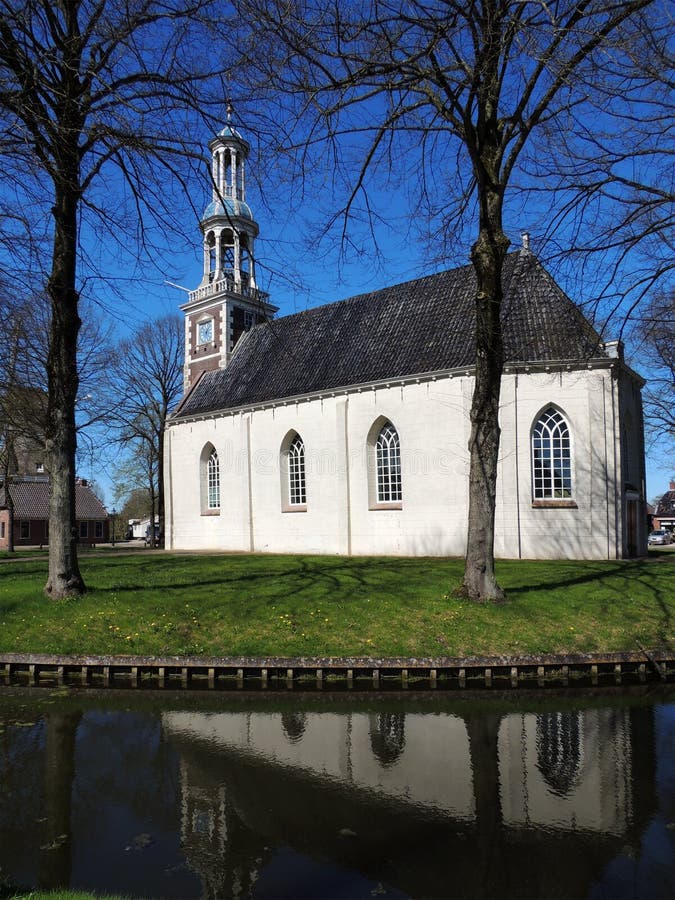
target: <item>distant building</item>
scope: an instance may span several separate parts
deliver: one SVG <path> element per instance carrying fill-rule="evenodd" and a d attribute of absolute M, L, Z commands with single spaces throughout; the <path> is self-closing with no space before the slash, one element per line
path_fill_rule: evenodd
<path fill-rule="evenodd" d="M 130 518 L 128 521 L 126 539 L 142 539 L 148 542 L 150 535 L 150 516 L 143 518 Z M 155 539 L 159 534 L 159 517 L 155 516 Z"/>
<path fill-rule="evenodd" d="M 664 529 L 674 533 L 675 529 L 675 481 L 670 481 L 669 490 L 663 494 L 658 503 L 653 518 L 653 527 L 655 530 Z"/>
<path fill-rule="evenodd" d="M 14 475 L 7 486 L 0 482 L 0 549 L 7 549 L 9 542 L 9 530 L 10 512 L 7 506 L 7 489 L 13 502 L 13 530 L 15 546 L 38 545 L 47 545 L 49 534 L 48 526 L 49 512 L 49 477 L 45 475 Z M 76 518 L 78 539 L 81 544 L 91 544 L 109 541 L 109 517 L 107 511 L 86 480 L 78 480 L 75 487 L 76 501 Z"/>
<path fill-rule="evenodd" d="M 37 388 L 30 388 L 19 385 L 13 385 L 6 389 L 2 404 L 2 448 L 3 468 L 0 472 L 0 480 L 5 466 L 9 475 L 39 475 L 48 474 L 44 436 L 47 405 L 48 400 L 46 392 Z"/>
<path fill-rule="evenodd" d="M 469 473 L 470 412 L 474 385 L 476 280 L 472 265 L 445 271 L 275 320 L 268 296 L 256 286 L 253 243 L 259 232 L 245 197 L 244 168 L 249 146 L 230 123 L 211 141 L 213 193 L 201 220 L 204 265 L 202 281 L 185 303 L 185 397 L 169 421 L 165 441 L 167 548 L 313 553 L 463 556 L 466 550 Z M 501 438 L 494 550 L 499 557 L 616 559 L 646 554 L 645 484 L 641 379 L 626 363 L 620 341 L 604 342 L 524 242 L 521 250 L 509 254 L 504 264 L 502 318 L 505 362 L 500 405 Z"/>

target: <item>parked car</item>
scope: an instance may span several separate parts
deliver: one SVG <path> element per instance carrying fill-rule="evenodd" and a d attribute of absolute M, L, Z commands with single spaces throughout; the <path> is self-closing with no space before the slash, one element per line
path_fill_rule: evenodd
<path fill-rule="evenodd" d="M 648 543 L 652 544 L 669 545 L 672 541 L 672 536 L 670 532 L 664 529 L 659 530 L 655 530 L 650 533 L 648 537 Z"/>

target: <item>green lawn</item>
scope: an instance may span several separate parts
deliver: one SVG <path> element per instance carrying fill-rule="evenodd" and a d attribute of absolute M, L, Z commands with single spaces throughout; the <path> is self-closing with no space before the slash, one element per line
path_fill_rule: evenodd
<path fill-rule="evenodd" d="M 44 892 L 42 891 L 33 891 L 26 893 L 20 893 L 12 895 L 8 900 L 123 900 L 123 898 L 110 895 L 98 895 L 87 892 L 72 891 L 67 889 Z"/>
<path fill-rule="evenodd" d="M 0 650 L 73 654 L 222 655 L 421 656 L 634 650 L 638 644 L 675 649 L 675 554 L 655 551 L 648 560 L 620 562 L 556 561 L 501 561 L 497 572 L 509 600 L 502 606 L 478 605 L 454 598 L 452 591 L 461 582 L 462 560 L 420 558 L 362 558 L 262 555 L 184 555 L 170 554 L 85 556 L 80 563 L 89 591 L 82 599 L 52 602 L 41 594 L 46 577 L 46 559 L 0 563 Z"/>

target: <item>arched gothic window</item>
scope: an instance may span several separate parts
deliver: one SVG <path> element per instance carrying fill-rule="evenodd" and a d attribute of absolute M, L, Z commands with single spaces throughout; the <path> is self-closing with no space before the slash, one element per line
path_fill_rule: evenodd
<path fill-rule="evenodd" d="M 402 491 L 400 445 L 398 433 L 391 422 L 386 422 L 381 429 L 375 442 L 376 486 L 376 497 L 377 503 L 402 502 Z"/>
<path fill-rule="evenodd" d="M 548 406 L 539 417 L 532 430 L 532 470 L 533 496 L 535 500 L 548 500 L 570 498 L 572 494 L 571 454 L 570 433 L 568 425 L 563 415 L 552 406 Z"/>
<path fill-rule="evenodd" d="M 290 506 L 306 506 L 306 500 L 305 453 L 304 444 L 302 438 L 297 433 L 295 437 L 291 442 L 288 449 L 288 498 Z"/>
<path fill-rule="evenodd" d="M 220 469 L 217 451 L 211 443 L 207 443 L 203 448 L 200 459 L 200 479 L 201 511 L 203 515 L 220 514 Z"/>
<path fill-rule="evenodd" d="M 209 456 L 207 464 L 208 507 L 210 509 L 220 509 L 220 481 L 219 462 L 217 453 L 214 447 Z"/>
<path fill-rule="evenodd" d="M 282 441 L 280 455 L 281 492 L 282 512 L 304 512 L 307 508 L 305 449 L 303 438 L 295 431 L 291 430 Z"/>

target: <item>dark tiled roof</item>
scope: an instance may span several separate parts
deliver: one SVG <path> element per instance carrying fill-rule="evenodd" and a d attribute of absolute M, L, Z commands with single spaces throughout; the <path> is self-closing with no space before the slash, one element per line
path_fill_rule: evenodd
<path fill-rule="evenodd" d="M 475 353 L 475 276 L 473 266 L 468 265 L 261 324 L 244 336 L 227 368 L 205 373 L 177 410 L 176 418 L 377 381 L 473 365 Z M 503 332 L 506 362 L 586 359 L 606 355 L 600 345 L 600 337 L 532 253 L 518 252 L 508 255 L 504 270 Z"/>
<path fill-rule="evenodd" d="M 14 504 L 14 514 L 16 518 L 35 519 L 47 519 L 49 514 L 49 483 L 45 481 L 20 481 L 10 485 L 11 494 Z M 77 520 L 102 519 L 108 519 L 108 514 L 104 506 L 88 485 L 76 484 L 75 490 L 76 508 L 76 516 Z M 4 488 L 0 488 L 0 507 L 4 506 L 6 502 Z"/>
<path fill-rule="evenodd" d="M 671 489 L 663 494 L 658 503 L 655 513 L 656 517 L 672 517 L 675 513 L 675 490 Z"/>

